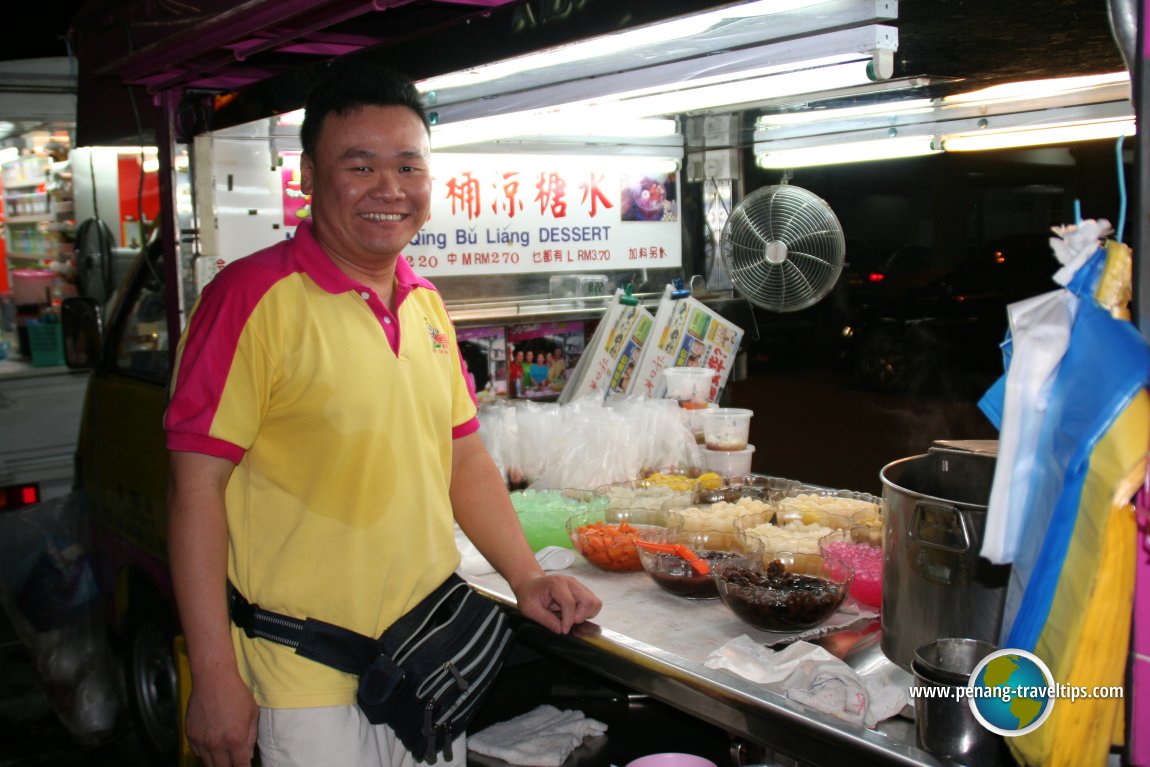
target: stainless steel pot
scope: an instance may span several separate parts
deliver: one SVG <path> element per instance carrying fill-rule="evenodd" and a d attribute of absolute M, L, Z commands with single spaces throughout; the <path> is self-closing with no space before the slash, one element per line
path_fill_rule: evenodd
<path fill-rule="evenodd" d="M 911 672 L 916 648 L 940 637 L 963 637 L 998 644 L 1010 566 L 993 564 L 979 556 L 996 456 L 948 449 L 932 449 L 929 453 L 892 462 L 882 469 L 884 520 L 883 540 L 882 651 L 891 661 Z"/>

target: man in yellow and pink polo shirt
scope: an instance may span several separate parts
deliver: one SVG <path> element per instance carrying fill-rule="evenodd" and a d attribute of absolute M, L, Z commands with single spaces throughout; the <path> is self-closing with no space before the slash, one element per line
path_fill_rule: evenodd
<path fill-rule="evenodd" d="M 266 610 L 324 621 L 375 637 L 449 576 L 460 563 L 453 536 L 455 521 L 510 584 L 523 614 L 560 633 L 598 613 L 599 600 L 571 577 L 543 573 L 522 534 L 502 478 L 479 439 L 474 394 L 469 388 L 453 326 L 434 286 L 415 275 L 400 252 L 428 219 L 431 187 L 428 126 L 415 86 L 391 72 L 365 68 L 340 72 L 315 89 L 308 102 L 302 136 L 301 188 L 311 196 L 312 214 L 292 239 L 229 264 L 203 291 L 181 340 L 166 421 L 172 469 L 169 490 L 169 549 L 174 586 L 193 676 L 186 731 L 194 751 L 211 767 L 249 765 L 258 739 L 263 767 L 335 765 L 407 765 L 415 762 L 385 725 L 369 725 L 355 706 L 357 678 L 294 654 L 290 647 L 247 636 L 228 622 L 226 583 Z M 456 748 L 455 762 L 463 764 L 466 748 Z"/>

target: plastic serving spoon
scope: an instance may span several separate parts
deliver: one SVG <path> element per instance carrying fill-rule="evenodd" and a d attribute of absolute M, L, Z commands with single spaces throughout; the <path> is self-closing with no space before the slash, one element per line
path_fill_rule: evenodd
<path fill-rule="evenodd" d="M 636 541 L 636 545 L 647 550 L 673 554 L 687 561 L 695 571 L 701 575 L 710 575 L 709 563 L 699 557 L 688 547 L 682 544 L 660 544 L 641 540 Z"/>

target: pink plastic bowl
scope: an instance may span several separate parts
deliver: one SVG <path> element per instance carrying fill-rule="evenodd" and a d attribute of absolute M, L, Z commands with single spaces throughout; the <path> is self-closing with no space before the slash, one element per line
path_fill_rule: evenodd
<path fill-rule="evenodd" d="M 625 767 L 717 767 L 713 761 L 695 755 L 682 753 L 657 753 L 638 758 L 628 763 Z"/>

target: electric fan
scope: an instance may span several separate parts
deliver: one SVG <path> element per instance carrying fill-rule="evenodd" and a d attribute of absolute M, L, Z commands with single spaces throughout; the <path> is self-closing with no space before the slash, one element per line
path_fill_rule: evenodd
<path fill-rule="evenodd" d="M 809 190 L 783 183 L 758 189 L 742 200 L 734 209 L 725 224 L 720 238 L 721 252 L 734 285 L 753 305 L 775 312 L 797 311 L 815 304 L 831 291 L 842 270 L 845 253 L 845 241 L 840 223 L 829 205 Z"/>

